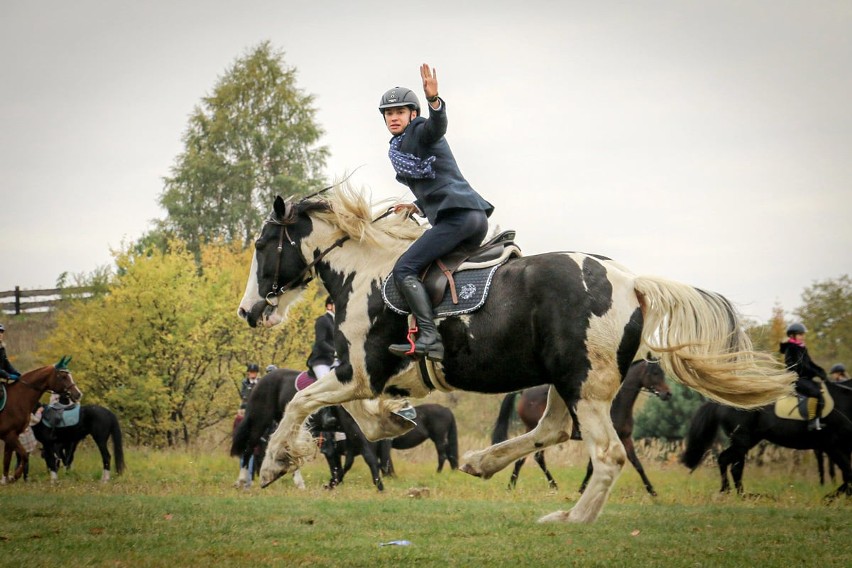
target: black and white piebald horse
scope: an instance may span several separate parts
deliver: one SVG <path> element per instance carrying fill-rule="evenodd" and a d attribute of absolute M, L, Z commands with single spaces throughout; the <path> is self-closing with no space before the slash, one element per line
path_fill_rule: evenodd
<path fill-rule="evenodd" d="M 487 302 L 476 313 L 438 319 L 446 355 L 439 370 L 442 384 L 451 388 L 486 393 L 502 393 L 550 383 L 548 407 L 538 426 L 526 434 L 465 456 L 462 471 L 486 479 L 526 455 L 569 439 L 574 413 L 595 467 L 587 490 L 571 510 L 551 513 L 540 521 L 593 522 L 598 516 L 627 457 L 610 418 L 610 404 L 640 346 L 656 353 L 668 375 L 714 400 L 742 408 L 759 407 L 791 392 L 794 377 L 770 357 L 754 353 L 732 306 L 723 296 L 660 278 L 635 276 L 616 263 L 601 256 L 564 251 L 512 259 L 494 273 Z M 238 312 L 252 326 L 275 326 L 285 321 L 286 311 L 311 279 L 318 276 L 336 303 L 335 343 L 342 365 L 294 397 L 269 443 L 260 479 L 265 486 L 298 466 L 314 449 L 303 423 L 319 407 L 343 403 L 370 439 L 398 436 L 412 426 L 395 414 L 404 397 L 424 397 L 430 390 L 416 362 L 394 356 L 387 348 L 406 336 L 407 318 L 385 307 L 380 289 L 398 257 L 424 229 L 398 215 L 377 216 L 363 194 L 340 185 L 325 199 L 307 199 L 294 204 L 278 197 L 257 241 L 246 290 Z"/>

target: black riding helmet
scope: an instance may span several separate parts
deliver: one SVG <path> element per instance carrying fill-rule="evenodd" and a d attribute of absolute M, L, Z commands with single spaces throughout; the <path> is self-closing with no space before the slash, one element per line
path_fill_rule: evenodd
<path fill-rule="evenodd" d="M 786 332 L 788 336 L 799 334 L 803 334 L 808 331 L 802 323 L 797 322 L 792 324 L 787 328 Z"/>
<path fill-rule="evenodd" d="M 259 365 L 256 363 L 249 363 L 247 366 L 247 372 L 259 372 Z"/>
<path fill-rule="evenodd" d="M 381 98 L 378 109 L 380 114 L 384 115 L 384 109 L 405 106 L 411 108 L 420 114 L 420 106 L 419 101 L 415 93 L 410 89 L 402 87 L 396 87 L 385 92 Z"/>
<path fill-rule="evenodd" d="M 839 364 L 836 364 L 831 368 L 830 373 L 843 373 L 847 372 L 845 366 L 841 363 L 837 363 Z"/>

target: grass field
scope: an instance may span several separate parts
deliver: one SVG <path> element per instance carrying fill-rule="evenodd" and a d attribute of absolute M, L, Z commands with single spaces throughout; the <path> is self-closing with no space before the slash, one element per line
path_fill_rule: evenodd
<path fill-rule="evenodd" d="M 330 492 L 321 488 L 328 475 L 324 463 L 315 460 L 303 470 L 309 489 L 296 490 L 289 477 L 265 489 L 235 490 L 236 461 L 218 450 L 214 453 L 173 452 L 128 448 L 126 474 L 105 485 L 100 483 L 99 459 L 90 441 L 80 448 L 73 472 L 62 472 L 60 484 L 50 485 L 42 459 L 34 459 L 29 482 L 0 487 L 0 565 L 5 566 L 288 566 L 784 566 L 849 566 L 852 548 L 848 532 L 852 503 L 847 498 L 825 505 L 812 463 L 791 467 L 749 467 L 746 471 L 748 498 L 719 495 L 716 468 L 704 467 L 692 475 L 676 464 L 647 463 L 646 468 L 661 495 L 654 500 L 646 494 L 635 471 L 626 467 L 600 519 L 593 525 L 536 524 L 540 515 L 572 506 L 585 468 L 555 464 L 552 468 L 561 490 L 551 493 L 536 466 L 528 464 L 514 492 L 507 492 L 508 470 L 486 481 L 455 472 L 435 473 L 429 447 L 420 454 L 394 455 L 398 477 L 385 480 L 386 492 L 378 494 L 360 457 L 342 486 Z M 411 488 L 428 488 L 428 497 L 409 497 Z M 409 540 L 409 546 L 379 544 L 397 540 Z"/>

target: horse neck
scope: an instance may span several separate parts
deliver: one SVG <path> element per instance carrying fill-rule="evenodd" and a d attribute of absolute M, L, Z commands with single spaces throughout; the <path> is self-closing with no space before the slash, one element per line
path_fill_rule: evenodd
<path fill-rule="evenodd" d="M 34 406 L 36 401 L 49 389 L 48 384 L 52 374 L 51 368 L 46 368 L 47 372 L 40 374 L 43 369 L 32 371 L 21 376 L 20 379 L 13 384 L 18 394 L 15 396 L 20 396 L 25 402 L 25 407 L 30 411 Z M 31 375 L 37 375 L 34 379 Z"/>
<path fill-rule="evenodd" d="M 317 265 L 317 274 L 330 294 L 335 298 L 344 282 L 348 283 L 352 276 L 369 281 L 381 279 L 388 275 L 397 259 L 410 245 L 411 241 L 394 239 L 387 236 L 387 241 L 380 244 L 372 244 L 365 242 L 360 242 L 355 238 L 351 238 L 340 246 L 331 250 Z M 333 246 L 341 234 L 329 223 L 314 219 L 314 232 L 303 241 L 302 248 L 304 257 L 309 260 Z"/>
<path fill-rule="evenodd" d="M 642 387 L 642 377 L 629 372 L 627 377 L 613 400 L 612 407 L 625 407 L 632 408 L 637 398 Z"/>

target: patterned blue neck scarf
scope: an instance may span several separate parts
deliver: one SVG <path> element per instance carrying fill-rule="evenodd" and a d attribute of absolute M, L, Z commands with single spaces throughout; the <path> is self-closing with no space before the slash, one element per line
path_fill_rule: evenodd
<path fill-rule="evenodd" d="M 399 150 L 402 140 L 406 133 L 406 132 L 392 138 L 390 142 L 389 155 L 392 164 L 397 174 L 405 178 L 424 179 L 433 179 L 437 176 L 431 164 L 437 159 L 434 155 L 424 160 L 412 154 L 403 152 Z"/>

